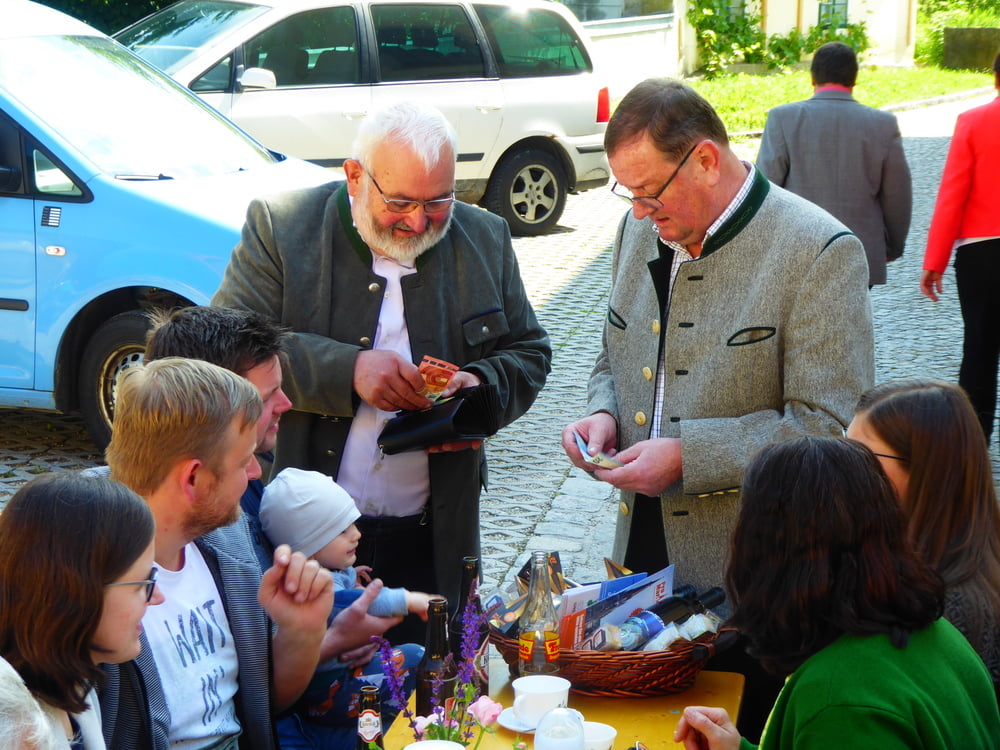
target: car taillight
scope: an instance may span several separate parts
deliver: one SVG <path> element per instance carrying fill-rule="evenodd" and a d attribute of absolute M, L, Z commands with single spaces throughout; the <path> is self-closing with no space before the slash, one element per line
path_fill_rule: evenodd
<path fill-rule="evenodd" d="M 610 96 L 608 87 L 604 87 L 599 90 L 598 96 L 596 122 L 600 123 L 607 123 L 610 118 Z"/>

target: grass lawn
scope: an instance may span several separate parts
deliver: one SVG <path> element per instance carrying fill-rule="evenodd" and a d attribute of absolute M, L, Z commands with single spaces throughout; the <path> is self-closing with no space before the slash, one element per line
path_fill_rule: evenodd
<path fill-rule="evenodd" d="M 713 80 L 694 79 L 687 82 L 714 106 L 731 134 L 763 129 L 768 110 L 777 105 L 808 98 L 812 93 L 808 70 L 761 76 L 741 74 L 720 77 Z M 862 68 L 854 94 L 859 102 L 876 107 L 913 101 L 993 85 L 992 75 L 976 72 L 943 70 L 935 68 Z"/>

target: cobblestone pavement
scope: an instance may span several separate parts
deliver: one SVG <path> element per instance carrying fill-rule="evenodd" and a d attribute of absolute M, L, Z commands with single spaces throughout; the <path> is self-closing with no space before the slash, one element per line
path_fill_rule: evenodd
<path fill-rule="evenodd" d="M 490 484 L 481 504 L 484 583 L 488 589 L 509 578 L 531 549 L 559 549 L 568 574 L 583 581 L 603 577 L 603 557 L 609 554 L 617 509 L 612 489 L 569 466 L 558 441 L 562 427 L 582 414 L 586 398 L 586 382 L 600 343 L 600 333 L 605 312 L 613 232 L 625 206 L 603 189 L 570 197 L 558 231 L 543 237 L 515 240 L 523 277 L 541 321 L 552 337 L 554 352 L 553 373 L 531 411 L 489 442 Z M 921 297 L 917 285 L 925 237 L 955 115 L 966 108 L 987 101 L 989 96 L 898 113 L 908 159 L 914 175 L 914 221 L 905 255 L 889 267 L 889 284 L 873 291 L 878 379 L 921 374 L 955 380 L 960 357 L 961 324 L 951 271 L 945 276 L 945 297 L 935 305 Z M 0 411 L 0 503 L 32 476 L 50 470 L 74 470 L 102 462 L 77 417 L 13 409 Z M 735 146 L 744 158 L 754 159 L 758 142 L 748 141 Z M 1000 461 L 995 445 L 992 452 L 995 474 L 1000 478 Z"/>

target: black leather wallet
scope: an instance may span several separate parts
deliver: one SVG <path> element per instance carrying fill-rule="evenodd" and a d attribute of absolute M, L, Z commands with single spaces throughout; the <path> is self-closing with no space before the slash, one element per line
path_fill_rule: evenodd
<path fill-rule="evenodd" d="M 421 410 L 401 411 L 387 423 L 378 438 L 378 445 L 383 452 L 390 455 L 410 450 L 422 449 L 445 443 L 484 439 L 497 433 L 499 429 L 499 399 L 495 384 L 487 383 L 458 390 L 451 396 Z"/>

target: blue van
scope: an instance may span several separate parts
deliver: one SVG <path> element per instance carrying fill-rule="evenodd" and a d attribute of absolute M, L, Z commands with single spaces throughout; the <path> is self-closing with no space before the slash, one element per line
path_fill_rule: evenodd
<path fill-rule="evenodd" d="M 93 440 L 102 448 L 109 438 L 117 374 L 141 361 L 149 309 L 209 303 L 237 242 L 249 201 L 259 194 L 330 181 L 334 175 L 326 169 L 269 151 L 194 95 L 102 33 L 57 11 L 23 0 L 5 0 L 0 37 L 0 406 L 81 412 Z"/>

